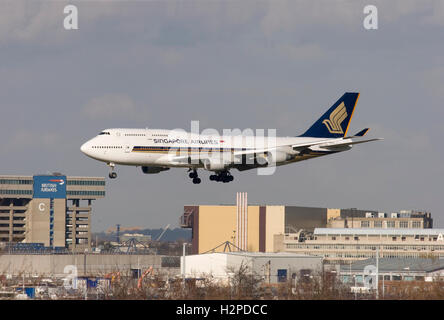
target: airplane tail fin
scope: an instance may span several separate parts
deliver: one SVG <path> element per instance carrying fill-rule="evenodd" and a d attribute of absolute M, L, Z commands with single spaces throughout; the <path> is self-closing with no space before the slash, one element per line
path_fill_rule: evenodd
<path fill-rule="evenodd" d="M 346 92 L 340 99 L 336 101 L 330 109 L 324 114 L 303 134 L 299 137 L 308 137 L 331 138 L 338 138 L 346 136 L 351 119 L 359 97 L 359 93 L 351 92 Z"/>

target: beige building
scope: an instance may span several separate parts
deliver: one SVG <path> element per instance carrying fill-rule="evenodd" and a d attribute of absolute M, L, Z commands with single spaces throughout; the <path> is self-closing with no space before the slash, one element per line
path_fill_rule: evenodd
<path fill-rule="evenodd" d="M 218 247 L 214 252 L 220 252 L 224 250 L 224 246 L 219 246 L 228 241 L 244 251 L 255 252 L 275 252 L 274 235 L 300 230 L 308 230 L 312 232 L 316 227 L 325 227 L 329 216 L 334 217 L 339 214 L 338 209 L 316 208 L 277 205 L 271 206 L 251 205 L 239 203 L 235 205 L 214 205 L 185 206 L 183 215 L 181 219 L 181 228 L 192 228 L 192 254 L 204 253 Z"/>
<path fill-rule="evenodd" d="M 101 177 L 68 177 L 58 174 L 51 175 L 21 176 L 0 176 L 0 243 L 37 243 L 42 244 L 46 247 L 65 247 L 76 251 L 91 247 L 91 222 L 92 200 L 105 197 L 105 180 Z"/>

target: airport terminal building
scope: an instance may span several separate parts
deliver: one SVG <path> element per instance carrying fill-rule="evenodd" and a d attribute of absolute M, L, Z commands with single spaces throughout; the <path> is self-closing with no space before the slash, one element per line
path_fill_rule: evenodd
<path fill-rule="evenodd" d="M 8 175 L 0 176 L 0 243 L 37 243 L 49 248 L 67 248 L 73 251 L 83 251 L 91 247 L 91 223 L 92 201 L 105 196 L 105 179 L 101 177 L 73 177 L 60 174 L 51 175 L 17 176 Z"/>

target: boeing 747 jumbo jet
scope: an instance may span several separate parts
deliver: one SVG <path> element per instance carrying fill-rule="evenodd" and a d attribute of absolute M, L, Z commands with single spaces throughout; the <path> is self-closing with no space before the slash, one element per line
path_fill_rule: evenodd
<path fill-rule="evenodd" d="M 229 182 L 233 180 L 230 170 L 235 168 L 241 171 L 257 168 L 278 166 L 344 151 L 350 150 L 353 145 L 378 140 L 377 138 L 367 139 L 363 138 L 369 129 L 367 128 L 352 136 L 347 136 L 349 126 L 360 93 L 346 93 L 303 134 L 296 137 L 265 137 L 238 135 L 206 135 L 174 130 L 142 129 L 110 129 L 104 130 L 97 136 L 83 144 L 80 149 L 83 153 L 92 158 L 106 163 L 110 168 L 109 177 L 113 179 L 118 176 L 114 170 L 117 164 L 122 165 L 140 166 L 144 174 L 154 174 L 175 167 L 188 168 L 189 176 L 195 185 L 201 182 L 196 170 L 201 168 L 214 173 L 210 177 L 211 181 Z"/>

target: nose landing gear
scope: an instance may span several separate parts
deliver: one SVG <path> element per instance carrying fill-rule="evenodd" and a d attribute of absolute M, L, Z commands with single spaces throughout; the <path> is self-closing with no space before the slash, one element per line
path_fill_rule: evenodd
<path fill-rule="evenodd" d="M 110 168 L 109 177 L 110 179 L 114 179 L 117 178 L 117 174 L 115 171 L 114 173 L 115 165 L 114 163 L 109 163 L 107 164 Z"/>

